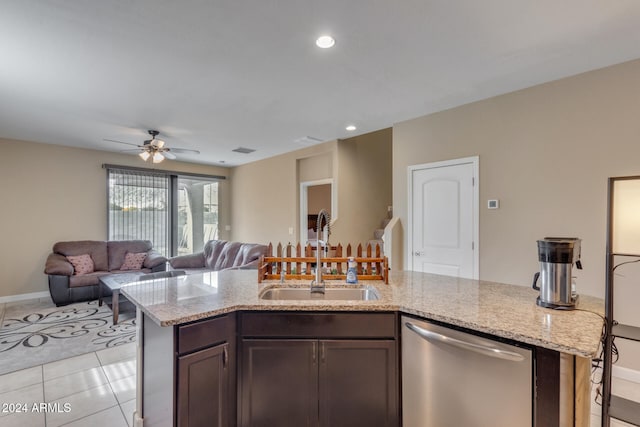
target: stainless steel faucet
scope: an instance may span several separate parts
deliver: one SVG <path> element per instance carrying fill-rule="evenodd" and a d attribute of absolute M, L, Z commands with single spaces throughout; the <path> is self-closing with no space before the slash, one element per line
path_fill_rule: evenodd
<path fill-rule="evenodd" d="M 330 232 L 330 214 L 325 209 L 321 209 L 317 216 L 316 233 L 317 240 L 316 255 L 316 267 L 315 278 L 311 283 L 311 293 L 325 293 L 325 285 L 322 276 L 322 269 L 321 258 L 322 245 L 324 245 L 325 250 L 328 249 L 328 243 Z M 322 224 L 323 219 L 325 220 L 327 231 L 326 241 L 321 239 L 323 229 Z"/>
<path fill-rule="evenodd" d="M 286 277 L 285 268 L 285 251 L 287 251 L 290 246 L 292 246 L 291 242 L 289 242 L 286 247 L 282 249 L 281 258 L 281 266 L 280 283 L 283 284 L 285 283 L 285 275 Z"/>

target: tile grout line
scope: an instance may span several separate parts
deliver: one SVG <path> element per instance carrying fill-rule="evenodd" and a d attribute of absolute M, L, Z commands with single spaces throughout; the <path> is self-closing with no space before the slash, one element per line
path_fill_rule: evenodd
<path fill-rule="evenodd" d="M 124 412 L 123 407 L 122 409 L 122 404 L 119 403 L 118 405 L 121 412 L 125 420 L 127 426 L 131 425 L 130 424 L 127 418 L 127 416 Z M 116 399 L 117 401 L 117 398 Z"/>
<path fill-rule="evenodd" d="M 44 379 L 44 372 L 43 375 L 43 382 L 47 382 L 65 377 L 71 375 L 88 370 L 97 368 L 101 366 L 98 358 L 98 366 L 88 368 L 57 375 L 48 379 Z M 86 356 L 96 352 L 85 353 L 73 356 L 67 358 L 45 363 L 42 366 L 60 362 L 65 362 L 73 358 Z M 97 359 L 97 354 L 96 357 Z"/>
<path fill-rule="evenodd" d="M 14 393 L 12 392 L 23 390 L 23 389 L 36 386 L 39 383 L 43 384 L 45 382 L 41 381 L 39 381 L 31 384 L 25 385 L 17 388 L 13 388 L 5 392 L 1 393 L 0 394 L 1 395 L 9 393 Z M 1 379 L 1 375 L 0 377 Z"/>
<path fill-rule="evenodd" d="M 92 390 L 101 387 L 105 386 L 108 382 L 108 377 L 107 379 L 105 374 L 105 376 L 107 380 L 107 382 L 100 384 L 95 384 L 92 386 L 88 388 L 65 395 L 56 398 L 51 401 L 59 401 L 73 395 Z M 60 376 L 62 377 L 57 377 L 49 381 L 54 381 L 64 377 L 65 376 Z M 88 370 L 101 368 L 102 367 L 98 367 L 94 368 L 90 368 L 86 370 Z M 51 403 L 51 402 L 47 400 L 45 395 L 45 402 L 47 403 Z M 69 375 L 77 374 L 75 373 L 85 372 L 83 371 L 79 371 Z M 43 386 L 45 384 L 44 383 L 48 381 L 43 381 Z M 101 370 L 103 373 L 105 372 Z"/>
<path fill-rule="evenodd" d="M 107 375 L 102 362 L 96 351 L 96 357 L 97 355 L 101 367 L 104 373 L 107 378 L 108 383 L 113 393 L 115 398 L 118 403 L 118 406 L 125 420 L 126 425 L 129 426 L 130 424 L 122 406 L 123 404 L 135 399 L 135 397 L 126 402 L 120 402 L 117 395 L 113 389 L 112 382 Z M 129 358 L 124 358 L 119 360 L 110 362 L 113 363 L 118 363 L 130 360 Z M 120 378 L 114 381 L 115 382 L 122 380 L 129 377 L 123 377 L 125 378 Z"/>
<path fill-rule="evenodd" d="M 107 379 L 107 383 L 118 405 L 120 404 L 118 400 L 117 396 L 112 386 L 111 381 L 108 376 L 106 371 L 105 371 L 104 367 L 101 362 L 100 365 L 100 367 L 103 372 L 103 373 Z M 96 357 L 98 357 L 97 355 L 96 353 Z M 99 357 L 98 360 L 100 361 Z"/>
<path fill-rule="evenodd" d="M 101 364 L 99 367 L 107 379 L 107 383 L 95 386 L 85 390 L 78 392 L 56 399 L 58 401 L 66 398 L 67 397 L 72 396 L 76 394 L 82 393 L 98 388 L 103 387 L 108 384 L 111 391 L 114 397 L 116 404 L 112 406 L 93 412 L 84 416 L 80 418 L 74 419 L 59 426 L 62 427 L 71 423 L 88 417 L 97 414 L 101 412 L 112 408 L 119 405 L 117 398 L 112 388 L 105 371 Z M 46 416 L 45 412 L 45 427 L 47 427 Z M 95 355 L 97 359 L 97 354 L 95 354 Z M 43 388 L 44 386 L 44 380 L 43 382 Z M 95 351 L 91 353 L 96 353 Z M 93 367 L 89 369 L 94 369 Z M 55 378 L 60 378 L 59 376 Z"/>
<path fill-rule="evenodd" d="M 45 381 L 44 380 L 44 364 L 40 365 L 41 370 L 42 388 L 43 397 L 43 401 L 46 402 L 46 398 L 44 386 Z M 45 410 L 44 417 L 44 427 L 47 427 L 47 413 Z"/>
<path fill-rule="evenodd" d="M 100 366 L 104 374 L 107 379 L 107 385 L 108 383 L 110 389 L 113 394 L 118 407 L 125 420 L 126 425 L 128 426 L 129 424 L 123 410 L 120 402 L 112 386 L 111 381 L 108 376 L 100 360 L 96 353 L 96 356 L 100 362 Z M 121 379 L 119 379 L 115 381 L 119 381 Z"/>

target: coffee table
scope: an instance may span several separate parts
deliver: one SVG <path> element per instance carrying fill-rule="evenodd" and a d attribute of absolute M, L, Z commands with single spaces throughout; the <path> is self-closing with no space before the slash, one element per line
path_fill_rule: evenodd
<path fill-rule="evenodd" d="M 139 277 L 145 274 L 144 272 L 132 272 L 130 273 L 124 273 L 104 275 L 99 278 L 98 295 L 99 306 L 102 306 L 103 302 L 103 289 L 108 288 L 112 294 L 111 298 L 113 317 L 113 324 L 116 325 L 118 321 L 120 296 L 120 288 L 124 285 L 138 281 Z"/>

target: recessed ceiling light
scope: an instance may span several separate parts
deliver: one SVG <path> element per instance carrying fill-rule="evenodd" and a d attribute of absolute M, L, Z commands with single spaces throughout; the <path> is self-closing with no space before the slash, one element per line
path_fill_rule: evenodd
<path fill-rule="evenodd" d="M 344 128 L 348 131 L 355 131 L 357 129 L 355 125 L 349 125 Z"/>
<path fill-rule="evenodd" d="M 325 49 L 333 47 L 335 44 L 335 39 L 332 37 L 327 35 L 323 35 L 323 36 L 318 37 L 316 41 L 316 45 L 321 48 Z"/>

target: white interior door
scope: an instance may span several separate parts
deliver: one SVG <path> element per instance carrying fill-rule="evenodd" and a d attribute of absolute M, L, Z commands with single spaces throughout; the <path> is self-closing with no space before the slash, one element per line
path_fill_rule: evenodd
<path fill-rule="evenodd" d="M 448 162 L 442 162 L 410 167 L 410 235 L 409 259 L 411 268 L 415 271 L 469 278 L 478 278 L 477 233 L 478 216 L 477 169 L 477 157 Z"/>

